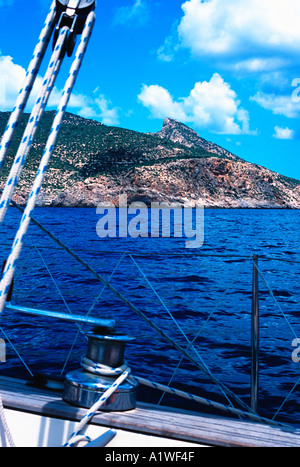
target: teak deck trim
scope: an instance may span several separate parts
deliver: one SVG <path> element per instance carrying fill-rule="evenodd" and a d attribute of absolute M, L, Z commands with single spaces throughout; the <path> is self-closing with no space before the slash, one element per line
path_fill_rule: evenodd
<path fill-rule="evenodd" d="M 300 447 L 300 429 L 275 427 L 251 422 L 242 421 L 167 408 L 142 403 L 136 409 L 125 412 L 99 412 L 92 419 L 93 424 L 159 436 L 213 446 L 244 447 Z M 28 385 L 25 381 L 0 376 L 0 393 L 2 397 L 4 406 L 8 408 L 58 418 L 76 421 L 81 419 L 87 410 L 68 405 L 61 398 L 61 394 L 57 392 L 38 389 Z"/>

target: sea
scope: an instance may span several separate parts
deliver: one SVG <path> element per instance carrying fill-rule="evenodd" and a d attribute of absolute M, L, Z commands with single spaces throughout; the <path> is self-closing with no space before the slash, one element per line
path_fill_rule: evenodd
<path fill-rule="evenodd" d="M 277 209 L 204 209 L 203 242 L 196 248 L 187 248 L 186 238 L 180 238 L 170 232 L 170 237 L 152 236 L 98 237 L 99 215 L 95 208 L 35 208 L 33 217 L 99 274 L 179 346 L 187 351 L 199 364 L 195 365 L 116 295 L 95 278 L 87 268 L 78 262 L 34 224 L 30 225 L 15 275 L 12 303 L 28 307 L 116 319 L 118 332 L 134 337 L 133 341 L 127 344 L 125 358 L 133 374 L 228 405 L 227 397 L 216 382 L 221 382 L 249 406 L 251 386 L 251 327 L 253 256 L 258 254 L 259 304 L 259 375 L 258 412 L 261 416 L 300 426 L 300 350 L 300 270 L 300 211 Z M 30 379 L 32 374 L 43 372 L 60 375 L 80 366 L 81 356 L 85 355 L 87 343 L 85 332 L 91 330 L 87 325 L 79 330 L 77 325 L 51 318 L 32 316 L 5 308 L 0 318 L 0 338 L 5 347 L 5 357 L 0 358 L 0 374 Z M 138 395 L 140 400 L 202 412 L 208 411 L 204 406 L 173 396 L 165 395 L 157 390 L 140 387 Z M 15 208 L 11 208 L 1 228 L 0 257 L 3 261 L 7 258 L 21 215 Z"/>

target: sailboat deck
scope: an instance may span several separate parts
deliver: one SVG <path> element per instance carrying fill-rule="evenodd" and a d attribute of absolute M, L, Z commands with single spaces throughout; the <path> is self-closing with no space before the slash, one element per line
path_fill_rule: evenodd
<path fill-rule="evenodd" d="M 92 423 L 101 426 L 128 430 L 134 432 L 166 437 L 177 440 L 181 440 L 202 445 L 240 447 L 295 447 L 300 446 L 300 430 L 290 428 L 274 427 L 266 425 L 214 416 L 210 416 L 197 413 L 155 406 L 150 404 L 139 403 L 136 409 L 125 412 L 98 412 L 93 418 Z M 87 410 L 69 405 L 62 400 L 59 392 L 42 390 L 28 385 L 25 381 L 0 376 L 0 393 L 6 408 L 63 419 L 76 421 L 82 418 Z"/>

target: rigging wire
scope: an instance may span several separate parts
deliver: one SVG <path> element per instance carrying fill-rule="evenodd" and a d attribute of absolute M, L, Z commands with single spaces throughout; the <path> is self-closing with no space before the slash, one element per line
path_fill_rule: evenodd
<path fill-rule="evenodd" d="M 33 223 L 34 223 L 51 238 L 56 242 L 58 246 L 68 253 L 86 269 L 91 272 L 93 276 L 101 282 L 105 284 L 107 282 L 99 274 L 84 261 L 72 250 L 61 242 L 60 240 L 34 218 L 32 218 Z M 125 297 L 120 294 L 112 287 L 107 287 L 114 293 L 122 300 L 133 309 L 136 307 L 132 308 L 130 303 Z M 279 261 L 285 261 L 284 258 L 274 258 L 269 256 L 260 258 L 266 260 L 271 260 L 275 259 Z M 23 208 L 18 205 L 12 200 L 13 207 L 14 205 L 19 211 L 24 212 Z M 273 295 L 274 300 L 282 313 L 284 312 Z M 224 293 L 225 295 L 230 287 L 228 287 Z M 231 285 L 234 282 L 235 278 L 231 281 Z M 201 255 L 201 254 L 197 256 L 210 256 L 208 255 Z M 250 259 L 247 257 L 245 263 Z M 240 269 L 242 269 L 245 265 L 244 263 Z M 224 255 L 217 255 L 221 257 Z M 226 254 L 225 257 L 230 256 Z M 215 312 L 216 308 L 212 311 Z M 262 274 L 261 270 L 260 272 L 261 276 Z M 271 289 L 270 285 L 268 289 Z M 216 307 L 219 305 L 218 303 Z"/>
<path fill-rule="evenodd" d="M 31 371 L 29 367 L 24 360 L 15 346 L 7 334 L 1 326 L 0 329 L 0 330 L 5 338 L 5 340 L 9 343 L 20 360 L 32 378 L 34 376 L 32 371 Z"/>
<path fill-rule="evenodd" d="M 69 352 L 67 356 L 61 371 L 61 375 L 63 374 L 66 368 L 68 362 L 79 335 L 79 330 L 78 330 L 75 336 Z M 96 305 L 99 301 L 103 293 L 106 288 L 106 285 L 104 285 L 101 290 L 98 296 L 96 296 L 90 308 L 86 314 L 84 315 L 86 316 L 90 315 L 91 311 L 92 312 Z M 125 253 L 124 253 L 119 260 L 111 274 L 108 279 L 108 282 L 110 282 L 118 268 L 122 261 L 125 255 Z"/>
<path fill-rule="evenodd" d="M 210 319 L 219 307 L 225 296 L 231 288 L 233 284 L 245 266 L 249 258 L 246 258 L 245 262 L 242 265 L 238 270 L 230 283 L 213 309 L 204 323 L 191 342 L 186 348 L 186 350 L 188 350 L 190 345 L 193 345 Z M 182 355 L 180 359 L 177 364 L 177 365 L 172 374 L 167 385 L 168 386 L 171 384 L 183 360 L 183 359 Z M 165 393 L 163 393 L 159 401 L 159 405 L 161 403 L 164 397 Z M 226 394 L 224 394 L 227 399 L 228 400 Z M 229 402 L 232 404 L 231 400 Z"/>
<path fill-rule="evenodd" d="M 213 375 L 207 365 L 204 361 L 202 357 L 194 346 L 195 340 L 190 341 L 186 334 L 164 302 L 151 283 L 131 254 L 129 256 L 155 295 L 166 311 L 169 316 L 181 333 L 188 344 L 186 350 L 190 348 L 194 351 L 200 362 L 208 373 L 211 379 L 215 378 L 217 380 L 214 382 L 218 381 Z M 229 403 L 232 404 L 229 397 L 227 395 L 220 384 L 220 382 L 216 383 Z M 169 384 L 173 379 L 177 370 L 180 365 L 177 365 L 170 380 Z M 158 404 L 160 404 L 165 394 L 163 394 Z M 184 359 L 181 357 L 181 361 Z"/>
<path fill-rule="evenodd" d="M 182 355 L 193 363 L 202 371 L 206 374 L 208 374 L 207 370 L 184 349 L 166 333 L 159 328 L 159 327 L 120 292 L 105 279 L 86 262 L 47 229 L 34 219 L 34 223 L 38 226 L 58 244 L 93 275 L 98 280 L 102 283 L 114 294 L 122 301 L 129 306 L 129 308 L 133 311 L 145 321 L 159 334 L 168 342 L 179 351 Z M 242 407 L 248 411 L 251 410 L 243 401 L 224 385 L 220 383 L 225 392 L 226 392 Z"/>
<path fill-rule="evenodd" d="M 6 298 L 14 273 L 17 261 L 20 255 L 23 244 L 23 238 L 27 231 L 39 192 L 41 188 L 49 161 L 52 156 L 58 133 L 69 98 L 71 93 L 92 31 L 95 18 L 94 11 L 87 16 L 86 26 L 82 34 L 81 41 L 62 94 L 58 111 L 54 119 L 49 137 L 46 146 L 32 189 L 27 205 L 14 241 L 0 285 L 0 314 L 4 308 Z M 11 202 L 12 195 L 19 178 L 36 131 L 37 126 L 46 105 L 62 62 L 61 53 L 68 36 L 69 27 L 65 26 L 61 28 L 56 46 L 50 61 L 49 67 L 46 73 L 42 90 L 30 117 L 6 185 L 3 191 L 0 203 L 0 222 L 2 221 Z M 2 166 L 36 78 L 43 57 L 49 42 L 55 23 L 56 12 L 54 0 L 46 20 L 45 26 L 41 34 L 40 39 L 27 73 L 25 83 L 19 94 L 17 102 L 9 121 L 0 146 L 0 168 Z M 166 334 L 158 328 L 154 322 L 147 317 L 108 282 L 96 272 L 97 279 L 104 284 L 98 300 L 106 287 L 114 293 L 141 317 L 145 320 L 170 343 L 185 357 L 192 361 L 199 368 L 240 404 L 250 410 L 244 403 L 213 376 L 206 366 L 202 366 L 192 357 L 187 352 L 202 330 L 218 306 L 219 302 L 192 342 L 183 334 L 189 344 L 185 350 Z M 270 292 L 291 329 L 295 333 L 275 297 L 271 289 L 267 283 Z M 170 313 L 166 306 L 143 273 L 151 288 L 159 299 L 166 310 Z M 205 255 L 219 257 L 224 255 Z M 131 259 L 137 264 L 130 253 Z M 247 263 L 247 258 L 242 267 Z M 93 273 L 92 268 L 87 268 Z M 227 290 L 220 299 L 222 300 Z M 79 256 L 73 254 L 74 258 Z M 257 269 L 262 277 L 262 273 Z"/>

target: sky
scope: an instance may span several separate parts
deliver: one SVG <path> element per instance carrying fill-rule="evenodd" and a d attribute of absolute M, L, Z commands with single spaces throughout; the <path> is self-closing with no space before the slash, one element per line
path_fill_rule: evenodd
<path fill-rule="evenodd" d="M 247 161 L 261 165 L 284 175 L 300 179 L 300 0 L 97 0 L 96 25 L 68 109 L 69 111 L 106 124 L 143 132 L 160 131 L 165 117 L 174 118 L 194 129 L 201 137 L 220 145 Z M 12 109 L 52 0 L 0 0 L 0 111 L 8 111 Z M 51 109 L 57 105 L 71 59 L 67 57 L 49 105 Z M 41 84 L 48 58 L 47 54 L 37 84 Z M 38 87 L 26 107 L 29 112 Z"/>

